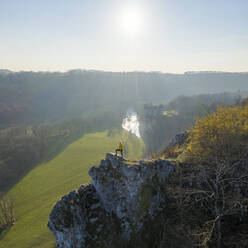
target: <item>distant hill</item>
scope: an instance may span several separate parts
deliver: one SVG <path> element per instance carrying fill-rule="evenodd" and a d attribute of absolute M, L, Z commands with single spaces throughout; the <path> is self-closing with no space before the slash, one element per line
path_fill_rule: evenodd
<path fill-rule="evenodd" d="M 113 72 L 77 70 L 72 70 L 64 73 L 60 72 L 18 72 L 8 73 L 9 71 L 3 70 L 0 74 L 0 127 L 4 127 L 13 124 L 58 120 L 86 115 L 95 115 L 100 112 L 112 110 L 117 110 L 122 114 L 130 106 L 138 108 L 145 103 L 167 103 L 179 95 L 193 95 L 203 93 L 208 93 L 248 91 L 248 73 L 205 72 L 178 74 L 172 74 L 156 72 Z"/>
<path fill-rule="evenodd" d="M 0 69 L 0 74 L 4 75 L 5 73 L 5 75 L 10 73 L 14 73 L 10 70 L 4 69 Z"/>

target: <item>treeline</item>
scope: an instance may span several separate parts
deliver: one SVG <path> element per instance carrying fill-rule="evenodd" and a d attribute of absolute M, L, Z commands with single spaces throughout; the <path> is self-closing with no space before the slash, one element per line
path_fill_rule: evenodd
<path fill-rule="evenodd" d="M 31 169 L 40 162 L 51 159 L 70 143 L 80 137 L 85 133 L 99 131 L 115 127 L 120 127 L 121 121 L 119 113 L 113 112 L 107 112 L 97 116 L 85 119 L 74 119 L 52 124 L 42 124 L 35 126 L 16 126 L 0 131 L 0 191 L 6 191 L 11 185 L 15 183 Z"/>
<path fill-rule="evenodd" d="M 196 119 L 207 115 L 216 111 L 217 107 L 221 105 L 227 105 L 232 106 L 240 103 L 244 96 L 239 93 L 222 93 L 218 94 L 204 94 L 193 96 L 180 96 L 166 105 L 162 105 L 158 106 L 154 105 L 147 106 L 141 114 L 140 123 L 141 121 L 141 134 L 147 146 L 149 152 L 159 152 L 178 134 L 191 127 L 194 123 Z"/>
<path fill-rule="evenodd" d="M 112 111 L 117 109 L 121 112 L 125 111 L 130 106 L 134 108 L 139 107 L 145 103 L 167 103 L 178 95 L 189 95 L 209 92 L 238 91 L 248 91 L 248 73 L 214 73 L 174 74 L 165 74 L 157 72 L 143 73 L 145 72 L 115 72 L 91 71 L 73 70 L 65 73 L 55 72 L 51 73 L 47 72 L 36 72 L 0 73 L 0 127 L 4 128 L 10 125 L 17 124 L 36 124 L 43 120 L 50 121 L 79 117 L 87 115 L 94 115 L 104 110 Z"/>

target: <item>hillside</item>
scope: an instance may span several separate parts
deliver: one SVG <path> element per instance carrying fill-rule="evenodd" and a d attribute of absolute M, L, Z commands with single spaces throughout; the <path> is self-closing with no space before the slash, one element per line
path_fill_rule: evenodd
<path fill-rule="evenodd" d="M 125 112 L 127 108 L 131 106 L 137 108 L 146 103 L 167 103 L 178 95 L 191 95 L 205 93 L 248 91 L 248 73 L 197 73 L 173 74 L 154 72 L 114 72 L 73 70 L 64 73 L 56 72 L 18 72 L 14 73 L 0 74 L 0 128 L 4 128 L 9 125 L 19 123 L 26 124 L 28 120 L 33 123 L 85 116 L 94 115 L 107 111 Z"/>
<path fill-rule="evenodd" d="M 113 151 L 120 139 L 124 142 L 124 147 L 128 147 L 128 159 L 141 158 L 144 147 L 142 141 L 124 131 L 120 134 L 118 131 L 106 132 L 88 134 L 71 144 L 62 152 L 52 160 L 36 167 L 31 171 L 16 185 L 12 188 L 8 194 L 15 200 L 15 209 L 17 221 L 13 227 L 6 233 L 1 234 L 0 247 L 3 248 L 7 247 L 30 248 L 42 247 L 47 248 L 54 248 L 55 242 L 47 227 L 48 217 L 51 210 L 55 202 L 59 200 L 61 196 L 76 188 L 83 183 L 89 182 L 88 169 L 93 165 L 98 163 L 103 157 L 106 152 Z"/>
<path fill-rule="evenodd" d="M 224 92 L 223 93 L 213 94 L 204 94 L 189 96 L 179 96 L 166 105 L 161 105 L 145 104 L 143 110 L 140 114 L 140 132 L 146 146 L 148 152 L 159 152 L 179 133 L 183 132 L 191 127 L 197 119 L 205 116 L 216 111 L 217 107 L 222 105 L 233 106 L 241 102 L 247 95 L 245 92 L 230 93 Z"/>
<path fill-rule="evenodd" d="M 109 129 L 111 130 L 115 127 L 119 127 L 121 122 L 120 118 L 117 114 L 111 113 L 105 113 L 94 118 L 80 119 L 82 118 L 74 119 L 69 119 L 63 122 L 47 123 L 43 123 L 34 126 L 28 125 L 19 125 L 0 130 L 0 194 L 6 192 L 33 168 L 38 164 L 42 163 L 51 159 L 58 154 L 68 145 L 82 136 L 83 134 L 95 132 L 100 132 Z"/>

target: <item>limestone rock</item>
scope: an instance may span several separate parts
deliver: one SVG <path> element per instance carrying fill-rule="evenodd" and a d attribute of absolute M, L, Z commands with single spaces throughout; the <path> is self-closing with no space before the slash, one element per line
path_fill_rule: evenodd
<path fill-rule="evenodd" d="M 91 184 L 81 186 L 78 191 L 74 191 L 63 197 L 54 207 L 50 215 L 48 226 L 55 237 L 59 248 L 88 248 L 135 247 L 159 247 L 163 222 L 163 214 L 166 204 L 164 192 L 164 183 L 169 173 L 173 170 L 173 166 L 167 160 L 143 161 L 132 163 L 114 154 L 108 153 L 105 160 L 101 161 L 100 165 L 92 167 L 89 172 L 92 179 Z"/>

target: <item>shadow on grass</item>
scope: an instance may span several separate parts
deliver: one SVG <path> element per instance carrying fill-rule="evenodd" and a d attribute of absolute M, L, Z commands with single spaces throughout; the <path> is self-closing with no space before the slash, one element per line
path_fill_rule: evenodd
<path fill-rule="evenodd" d="M 19 173 L 19 175 L 15 177 L 15 179 L 10 181 L 7 186 L 0 189 L 0 195 L 4 195 L 15 185 L 20 181 L 33 169 L 38 165 L 41 164 L 46 163 L 52 160 L 67 148 L 70 144 L 79 139 L 84 135 L 87 133 L 81 133 L 81 134 L 70 137 L 69 137 L 65 139 L 58 140 L 58 141 L 47 146 L 46 150 L 47 150 L 41 158 L 37 161 L 36 161 L 32 164 Z"/>
<path fill-rule="evenodd" d="M 105 126 L 100 128 L 91 128 L 87 129 L 83 132 L 78 133 L 74 135 L 56 140 L 56 142 L 52 142 L 46 147 L 46 151 L 42 157 L 31 165 L 26 168 L 21 172 L 19 174 L 15 179 L 8 183 L 7 187 L 0 188 L 0 195 L 4 195 L 15 185 L 20 181 L 33 169 L 38 165 L 44 163 L 46 163 L 52 160 L 66 149 L 70 144 L 83 137 L 84 135 L 97 132 L 101 132 L 107 130 Z M 109 129 L 111 133 L 114 129 L 114 131 L 117 132 L 121 130 L 121 128 L 112 127 L 110 128 Z"/>
<path fill-rule="evenodd" d="M 0 242 L 5 236 L 14 224 L 12 225 L 11 224 L 8 228 L 1 230 L 0 228 Z"/>

